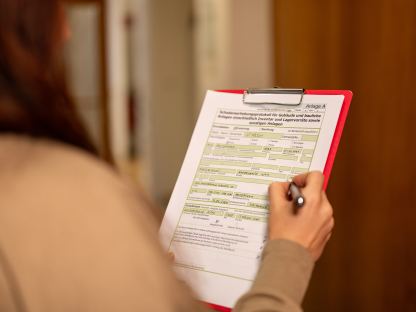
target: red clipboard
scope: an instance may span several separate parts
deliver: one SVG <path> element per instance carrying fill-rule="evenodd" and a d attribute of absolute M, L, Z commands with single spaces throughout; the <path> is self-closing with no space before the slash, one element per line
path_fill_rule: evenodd
<path fill-rule="evenodd" d="M 342 134 L 348 113 L 353 95 L 352 91 L 348 90 L 305 90 L 303 94 L 324 95 L 344 95 L 344 100 L 338 120 L 334 135 L 332 141 L 323 173 L 325 177 L 324 189 L 326 189 L 328 184 L 329 179 Z M 214 304 L 206 303 L 210 308 L 216 311 L 225 312 L 229 312 L 232 310 L 230 308 L 219 306 Z M 217 92 L 234 93 L 239 94 L 243 94 L 245 90 L 217 90 Z"/>

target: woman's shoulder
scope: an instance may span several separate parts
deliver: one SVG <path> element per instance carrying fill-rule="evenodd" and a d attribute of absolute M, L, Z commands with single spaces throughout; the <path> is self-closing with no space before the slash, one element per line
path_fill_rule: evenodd
<path fill-rule="evenodd" d="M 98 222 L 115 222 L 124 218 L 126 223 L 130 220 L 137 220 L 137 214 L 144 215 L 146 219 L 153 219 L 151 214 L 139 191 L 118 174 L 110 165 L 88 153 L 74 147 L 53 141 L 14 135 L 0 135 L 0 214 L 9 213 L 9 217 L 15 214 L 17 222 L 21 222 L 20 215 L 32 215 L 36 219 L 43 215 L 66 226 L 68 218 L 80 218 L 80 221 L 93 219 Z M 155 222 L 150 222 L 155 229 Z M 134 228 L 136 224 L 130 224 Z"/>
<path fill-rule="evenodd" d="M 114 179 L 119 180 L 119 178 L 108 164 L 80 149 L 66 144 L 51 140 L 20 135 L 0 135 L 0 167 L 8 173 L 13 173 L 14 176 L 30 171 L 34 172 L 40 170 L 45 173 L 41 176 L 45 178 L 53 174 L 69 174 L 69 177 L 76 174 L 77 177 L 81 176 L 97 174 L 105 175 L 110 179 Z"/>
<path fill-rule="evenodd" d="M 13 206 L 13 210 L 23 209 L 27 211 L 27 204 L 35 208 L 31 210 L 49 209 L 48 213 L 58 213 L 64 215 L 79 213 L 94 215 L 94 218 L 100 218 L 111 214 L 120 215 L 133 212 L 128 210 L 135 209 L 134 213 L 147 213 L 146 205 L 141 200 L 140 193 L 128 183 L 108 164 L 84 151 L 68 145 L 52 141 L 21 136 L 5 135 L 0 137 L 0 188 L 2 207 Z M 4 201 L 9 201 L 8 206 Z"/>
<path fill-rule="evenodd" d="M 27 138 L 0 136 L 0 247 L 7 256 L 24 289 L 26 298 L 35 298 L 38 291 L 49 294 L 50 302 L 45 302 L 39 310 L 57 303 L 69 306 L 87 295 L 89 304 L 97 310 L 107 311 L 119 308 L 126 310 L 138 309 L 142 306 L 158 305 L 163 312 L 178 299 L 171 292 L 178 285 L 159 246 L 157 238 L 157 224 L 152 214 L 135 189 L 128 184 L 109 166 L 84 152 L 58 143 Z M 156 292 L 165 298 L 156 304 L 154 296 Z M 38 305 L 30 301 L 29 305 Z M 0 274 L 2 269 L 0 260 Z"/>
<path fill-rule="evenodd" d="M 124 178 L 109 164 L 89 153 L 76 147 L 50 140 L 14 135 L 0 135 L 0 182 L 6 188 L 12 187 L 24 192 L 27 196 L 34 195 L 43 190 L 50 190 L 48 200 L 53 200 L 55 192 L 64 191 L 73 194 L 72 201 L 87 201 L 92 199 L 101 200 L 110 197 L 125 196 L 134 193 L 137 198 L 138 193 L 132 190 L 132 185 Z"/>

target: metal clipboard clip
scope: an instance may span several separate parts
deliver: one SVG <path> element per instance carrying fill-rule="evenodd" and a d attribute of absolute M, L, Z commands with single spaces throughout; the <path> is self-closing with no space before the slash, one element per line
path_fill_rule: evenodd
<path fill-rule="evenodd" d="M 294 106 L 298 106 L 302 104 L 305 91 L 304 89 L 292 88 L 285 88 L 275 87 L 277 88 L 255 89 L 248 89 L 244 91 L 243 96 L 243 104 L 262 105 L 271 105 Z M 293 103 L 289 103 L 273 102 L 265 100 L 257 102 L 247 99 L 252 95 L 277 95 L 275 94 L 298 95 L 300 96 L 300 100 Z"/>

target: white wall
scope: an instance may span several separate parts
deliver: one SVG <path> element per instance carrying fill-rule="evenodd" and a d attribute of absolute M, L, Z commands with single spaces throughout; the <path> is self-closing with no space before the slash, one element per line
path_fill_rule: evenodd
<path fill-rule="evenodd" d="M 97 6 L 93 4 L 78 4 L 67 6 L 67 12 L 68 20 L 71 30 L 71 37 L 69 41 L 66 45 L 66 56 L 68 81 L 71 92 L 77 104 L 82 117 L 94 142 L 99 146 L 103 143 L 101 131 L 102 127 L 101 122 L 101 112 L 100 73 L 99 49 L 97 44 L 99 32 L 98 25 L 99 12 Z"/>
<path fill-rule="evenodd" d="M 195 24 L 194 38 L 195 59 L 196 91 L 196 114 L 198 113 L 207 89 L 213 89 L 224 88 L 228 83 L 228 66 L 230 50 L 230 38 L 231 34 L 230 27 L 231 23 L 230 18 L 232 3 L 231 1 L 217 0 L 194 0 Z"/>
<path fill-rule="evenodd" d="M 140 110 L 139 133 L 143 162 L 141 175 L 146 187 L 159 202 L 166 202 L 174 186 L 191 134 L 193 126 L 192 113 L 193 105 L 193 55 L 191 19 L 192 9 L 192 0 L 175 1 L 169 0 L 138 0 L 137 5 L 138 23 L 137 42 L 138 48 L 137 53 L 139 60 L 137 66 L 137 79 Z"/>
<path fill-rule="evenodd" d="M 183 0 L 179 1 L 165 0 L 130 0 L 138 22 L 135 35 L 137 62 L 135 71 L 140 109 L 139 134 L 142 156 L 141 176 L 144 183 L 153 196 L 161 202 L 166 202 L 174 186 L 188 145 L 199 108 L 206 89 L 260 87 L 271 86 L 273 82 L 273 57 L 271 0 Z M 193 28 L 191 23 L 193 15 Z"/>
<path fill-rule="evenodd" d="M 267 87 L 273 86 L 274 78 L 274 65 L 273 18 L 273 12 L 272 1 L 268 0 L 231 0 L 232 6 L 230 12 L 231 25 L 230 26 L 228 62 L 228 86 L 232 88 Z"/>
<path fill-rule="evenodd" d="M 124 21 L 127 7 L 127 0 L 107 0 L 107 40 L 108 62 L 109 107 L 110 123 L 110 145 L 116 161 L 122 161 L 127 158 L 128 148 L 128 130 L 127 105 L 128 93 L 126 49 L 127 45 Z"/>
<path fill-rule="evenodd" d="M 273 60 L 273 29 L 272 0 L 267 0 L 194 0 L 197 19 L 195 35 L 197 90 L 197 111 L 206 89 L 238 89 L 254 87 L 268 87 L 273 86 L 274 75 Z"/>

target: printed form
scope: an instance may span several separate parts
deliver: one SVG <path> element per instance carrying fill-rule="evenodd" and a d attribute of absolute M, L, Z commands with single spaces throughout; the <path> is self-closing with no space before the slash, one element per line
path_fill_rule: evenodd
<path fill-rule="evenodd" d="M 235 303 L 249 288 L 256 274 L 263 248 L 267 240 L 268 198 L 268 186 L 274 181 L 285 181 L 298 174 L 314 170 L 323 171 L 344 99 L 344 95 L 305 95 L 300 106 L 264 105 L 243 104 L 243 95 L 208 91 L 187 153 L 160 230 L 162 242 L 167 250 L 175 254 L 175 268 L 180 277 L 186 281 L 203 301 L 227 307 L 233 307 Z M 299 95 L 272 95 L 273 102 L 285 103 L 299 100 Z"/>

